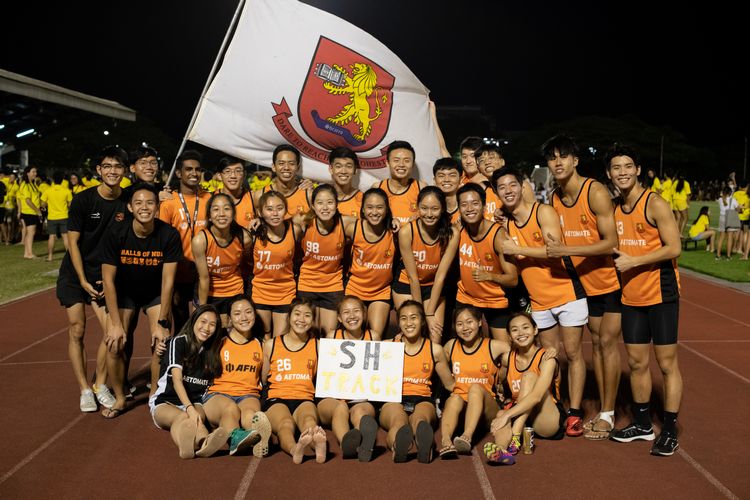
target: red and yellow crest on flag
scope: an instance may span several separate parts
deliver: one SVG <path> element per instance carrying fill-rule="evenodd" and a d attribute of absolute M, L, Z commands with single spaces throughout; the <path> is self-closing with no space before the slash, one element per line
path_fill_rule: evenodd
<path fill-rule="evenodd" d="M 372 60 L 322 35 L 310 64 L 298 103 L 298 118 L 304 132 L 315 144 L 304 139 L 289 121 L 292 113 L 284 97 L 279 104 L 273 104 L 276 115 L 272 118 L 277 129 L 289 142 L 299 148 L 301 152 L 322 162 L 327 162 L 328 152 L 337 147 L 347 147 L 356 152 L 364 152 L 375 148 L 385 137 L 390 123 L 392 104 L 392 94 L 395 78 Z M 360 159 L 360 167 L 364 169 L 383 168 L 385 164 L 385 152 L 381 157 Z"/>

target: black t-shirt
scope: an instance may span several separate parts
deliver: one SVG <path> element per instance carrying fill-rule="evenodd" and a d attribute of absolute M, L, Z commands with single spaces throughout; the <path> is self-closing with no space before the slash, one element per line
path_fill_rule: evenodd
<path fill-rule="evenodd" d="M 153 232 L 145 238 L 140 238 L 135 234 L 132 223 L 114 225 L 106 232 L 101 247 L 101 263 L 117 266 L 115 282 L 118 292 L 130 297 L 141 297 L 148 300 L 161 294 L 162 271 L 164 263 L 179 262 L 184 257 L 180 237 L 176 229 L 160 220 L 155 218 Z"/>
<path fill-rule="evenodd" d="M 178 367 L 182 369 L 182 381 L 190 401 L 194 403 L 200 402 L 211 381 L 204 368 L 204 356 L 209 354 L 201 349 L 198 361 L 193 367 L 185 367 L 183 364 L 188 351 L 187 336 L 182 334 L 170 339 L 167 344 L 167 351 L 161 356 L 160 367 L 160 376 L 156 390 L 150 401 L 151 407 L 164 403 L 171 403 L 178 406 L 182 404 L 174 389 L 172 378 L 172 368 Z"/>
<path fill-rule="evenodd" d="M 84 270 L 87 280 L 91 283 L 101 280 L 101 241 L 107 229 L 111 226 L 127 224 L 127 208 L 126 203 L 121 197 L 114 200 L 107 200 L 100 195 L 96 186 L 81 192 L 74 196 L 69 209 L 68 222 L 68 230 L 80 233 L 78 244 L 83 262 Z M 68 252 L 66 254 L 61 264 L 60 274 L 65 274 L 78 280 Z"/>

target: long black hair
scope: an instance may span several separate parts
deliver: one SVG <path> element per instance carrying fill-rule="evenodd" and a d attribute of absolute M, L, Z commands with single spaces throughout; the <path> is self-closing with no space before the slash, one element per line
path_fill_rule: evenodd
<path fill-rule="evenodd" d="M 208 378 L 214 378 L 219 376 L 222 371 L 222 365 L 218 355 L 218 351 L 221 345 L 225 333 L 221 326 L 220 316 L 216 308 L 210 304 L 205 304 L 197 307 L 183 327 L 180 331 L 178 335 L 185 335 L 187 343 L 188 349 L 183 362 L 183 371 L 187 369 L 202 365 L 203 370 Z M 209 337 L 203 344 L 199 344 L 195 336 L 194 329 L 197 322 L 201 315 L 208 312 L 213 313 L 216 317 L 216 325 L 214 334 Z"/>
<path fill-rule="evenodd" d="M 256 209 L 260 224 L 254 231 L 254 235 L 261 240 L 264 244 L 268 244 L 268 226 L 263 217 L 262 216 L 262 208 L 268 199 L 275 197 L 279 198 L 288 212 L 288 206 L 286 197 L 277 191 L 271 189 L 261 195 Z"/>
<path fill-rule="evenodd" d="M 306 222 L 310 223 L 312 220 L 317 218 L 317 215 L 313 207 L 316 199 L 322 192 L 329 192 L 333 197 L 336 207 L 338 207 L 338 200 L 336 190 L 332 185 L 324 183 L 325 184 L 319 184 L 312 192 L 310 204 L 311 204 L 310 211 L 305 218 Z M 334 229 L 341 219 L 341 214 L 337 211 L 333 216 Z"/>
<path fill-rule="evenodd" d="M 232 212 L 232 219 L 230 225 L 230 234 L 232 238 L 238 238 L 242 244 L 243 240 L 242 236 L 243 228 L 235 221 L 236 213 L 236 207 L 232 198 L 228 194 L 217 192 L 212 195 L 209 199 L 206 206 L 206 229 L 210 231 L 213 224 L 210 217 L 211 213 L 211 209 L 216 200 L 223 197 L 227 200 Z"/>
<path fill-rule="evenodd" d="M 387 195 L 383 189 L 377 187 L 366 190 L 363 195 L 362 202 L 360 210 L 360 217 L 362 220 L 366 220 L 365 213 L 365 207 L 368 196 L 379 196 L 385 201 L 386 213 L 384 217 L 384 223 L 387 231 L 391 226 L 393 217 L 389 203 L 389 200 Z"/>
<path fill-rule="evenodd" d="M 432 195 L 436 197 L 441 207 L 441 213 L 437 225 L 438 232 L 437 239 L 440 245 L 441 250 L 445 250 L 449 242 L 452 235 L 452 227 L 450 217 L 447 210 L 447 202 L 444 194 L 440 189 L 435 186 L 426 186 L 418 192 L 417 206 L 428 196 Z"/>

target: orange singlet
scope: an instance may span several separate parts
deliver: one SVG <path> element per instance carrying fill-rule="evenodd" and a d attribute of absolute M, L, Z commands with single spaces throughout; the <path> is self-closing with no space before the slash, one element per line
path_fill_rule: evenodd
<path fill-rule="evenodd" d="M 269 238 L 266 244 L 256 237 L 253 249 L 253 266 L 252 297 L 253 303 L 267 305 L 286 305 L 291 303 L 296 293 L 296 285 L 293 273 L 293 263 L 295 247 L 294 231 L 290 222 L 284 221 L 285 232 L 280 242 L 274 242 Z"/>
<path fill-rule="evenodd" d="M 257 216 L 251 192 L 247 191 L 243 193 L 241 198 L 235 205 L 235 220 L 242 228 L 249 229 L 250 222 L 257 217 Z"/>
<path fill-rule="evenodd" d="M 369 329 L 365 330 L 361 339 L 347 338 L 344 332 L 340 327 L 335 331 L 333 339 L 348 340 L 356 340 L 371 341 L 373 340 L 371 332 Z"/>
<path fill-rule="evenodd" d="M 223 248 L 217 241 L 211 231 L 205 229 L 201 231 L 206 240 L 206 258 L 209 274 L 209 297 L 231 297 L 242 294 L 244 290 L 244 284 L 240 269 L 244 247 L 240 236 L 233 236 L 229 244 Z"/>
<path fill-rule="evenodd" d="M 412 233 L 412 241 L 411 246 L 417 270 L 418 279 L 420 286 L 429 286 L 434 284 L 434 280 L 443 252 L 438 240 L 431 244 L 426 243 L 417 220 L 410 222 Z M 402 261 L 399 266 L 400 267 L 399 282 L 409 284 L 409 280 L 407 272 Z"/>
<path fill-rule="evenodd" d="M 431 339 L 424 338 L 421 346 L 418 352 L 412 356 L 405 352 L 404 353 L 403 384 L 402 385 L 402 396 L 414 396 L 429 397 L 432 395 L 431 380 L 433 374 L 435 362 L 433 356 Z"/>
<path fill-rule="evenodd" d="M 456 205 L 456 209 L 452 212 L 448 212 L 448 213 L 450 217 L 451 224 L 455 224 L 459 219 L 460 221 L 460 212 L 457 205 Z"/>
<path fill-rule="evenodd" d="M 337 205 L 338 211 L 341 215 L 345 215 L 354 217 L 359 218 L 360 214 L 363 197 L 363 193 L 358 190 L 348 198 L 344 200 L 339 200 Z"/>
<path fill-rule="evenodd" d="M 417 200 L 420 189 L 419 182 L 414 179 L 409 179 L 409 184 L 404 192 L 397 194 L 392 192 L 389 186 L 388 179 L 380 182 L 378 187 L 382 189 L 386 192 L 393 217 L 399 220 L 403 223 L 407 222 L 417 215 Z"/>
<path fill-rule="evenodd" d="M 490 348 L 491 340 L 484 337 L 473 352 L 469 353 L 465 351 L 463 346 L 457 338 L 453 343 L 449 357 L 455 382 L 453 393 L 458 395 L 467 402 L 469 387 L 474 384 L 481 385 L 489 394 L 494 394 L 493 385 L 496 379 L 498 368 L 493 360 Z"/>
<path fill-rule="evenodd" d="M 458 290 L 456 300 L 462 303 L 484 308 L 508 308 L 508 302 L 505 292 L 499 284 L 492 281 L 475 281 L 471 273 L 476 267 L 498 275 L 503 272 L 499 258 L 494 247 L 494 242 L 497 232 L 501 229 L 498 224 L 493 222 L 486 234 L 478 241 L 473 239 L 465 228 L 461 228 L 459 244 L 459 263 L 460 279 L 457 286 Z"/>
<path fill-rule="evenodd" d="M 506 379 L 511 390 L 512 395 L 512 399 L 515 403 L 518 399 L 521 388 L 521 382 L 523 374 L 529 370 L 537 375 L 541 375 L 540 365 L 545 349 L 540 347 L 535 353 L 531 362 L 526 368 L 520 370 L 517 366 L 517 361 L 516 356 L 517 352 L 514 348 L 509 355 L 508 366 L 508 370 Z M 560 371 L 558 364 L 552 382 L 549 388 L 550 393 L 556 402 L 560 400 Z"/>
<path fill-rule="evenodd" d="M 353 295 L 364 301 L 388 301 L 391 297 L 391 286 L 393 279 L 393 262 L 396 249 L 393 234 L 388 228 L 376 242 L 369 242 L 366 238 L 363 227 L 364 221 L 360 220 L 355 228 L 352 246 L 352 258 L 346 290 L 346 295 Z"/>
<path fill-rule="evenodd" d="M 310 211 L 310 206 L 307 191 L 296 188 L 292 194 L 285 196 L 287 203 L 287 214 L 285 215 L 285 219 L 291 219 L 294 215 L 306 213 L 306 212 Z M 273 189 L 273 183 L 262 187 L 262 193 L 265 193 Z"/>
<path fill-rule="evenodd" d="M 646 306 L 678 300 L 680 291 L 679 274 L 677 267 L 676 258 L 668 261 L 657 262 L 646 266 L 638 266 L 621 274 L 622 286 L 622 303 L 631 306 Z M 619 248 L 622 252 L 631 256 L 640 256 L 654 252 L 663 246 L 658 229 L 647 219 L 646 212 L 649 199 L 654 193 L 646 189 L 636 202 L 632 210 L 627 213 L 623 211 L 621 206 L 617 205 L 614 212 L 619 240 Z"/>
<path fill-rule="evenodd" d="M 555 190 L 551 198 L 551 204 L 559 214 L 564 237 L 565 244 L 571 246 L 586 246 L 598 243 L 601 239 L 596 222 L 597 218 L 591 209 L 589 200 L 591 187 L 595 180 L 586 178 L 577 197 L 572 206 L 565 205 L 561 198 L 559 190 Z M 588 296 L 596 296 L 612 292 L 620 288 L 612 256 L 607 255 L 582 257 L 578 256 L 571 256 L 574 267 Z"/>
<path fill-rule="evenodd" d="M 215 379 L 208 389 L 208 393 L 220 393 L 236 397 L 250 395 L 260 396 L 261 388 L 260 379 L 263 362 L 263 353 L 261 343 L 256 339 L 251 339 L 247 342 L 242 344 L 237 343 L 228 336 L 223 339 L 219 354 L 223 369 L 221 376 Z"/>
<path fill-rule="evenodd" d="M 195 280 L 194 260 L 192 252 L 192 238 L 206 226 L 207 219 L 205 207 L 211 196 L 208 192 L 200 192 L 196 195 L 173 192 L 172 198 L 163 202 L 159 206 L 159 218 L 177 229 L 181 239 L 183 250 L 184 259 L 178 263 L 175 281 L 181 283 Z"/>
<path fill-rule="evenodd" d="M 489 184 L 489 183 L 483 185 L 485 191 L 486 197 L 486 202 L 485 207 L 484 218 L 491 221 L 494 221 L 494 214 L 497 209 L 503 207 L 503 203 Z"/>
<path fill-rule="evenodd" d="M 316 373 L 318 356 L 317 345 L 315 338 L 308 339 L 304 345 L 298 350 L 292 351 L 287 348 L 284 342 L 285 335 L 273 339 L 273 345 L 270 357 L 270 363 L 268 379 L 268 399 L 278 398 L 285 399 L 313 400 L 315 392 L 314 377 Z"/>
<path fill-rule="evenodd" d="M 298 286 L 298 291 L 315 292 L 334 292 L 343 290 L 343 269 L 342 262 L 344 251 L 345 237 L 342 222 L 339 217 L 331 233 L 324 235 L 319 231 L 317 219 L 314 219 L 308 227 L 302 239 L 301 245 L 304 253 L 299 275 Z"/>
<path fill-rule="evenodd" d="M 516 256 L 517 265 L 530 297 L 533 311 L 547 310 L 585 297 L 585 292 L 574 270 L 566 267 L 562 258 L 552 258 L 538 259 L 522 256 Z M 509 234 L 517 245 L 529 247 L 544 247 L 545 243 L 538 219 L 538 213 L 539 203 L 534 203 L 528 219 L 523 225 L 519 226 L 512 218 L 509 222 Z"/>

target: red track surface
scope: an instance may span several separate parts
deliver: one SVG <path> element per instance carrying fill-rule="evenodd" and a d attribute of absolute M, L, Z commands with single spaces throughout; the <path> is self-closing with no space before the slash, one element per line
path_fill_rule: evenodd
<path fill-rule="evenodd" d="M 540 442 L 533 456 L 519 456 L 519 463 L 511 467 L 488 467 L 481 453 L 481 443 L 475 447 L 475 456 L 448 462 L 393 464 L 384 449 L 384 432 L 379 438 L 380 453 L 371 464 L 343 460 L 329 432 L 329 461 L 321 466 L 310 460 L 296 467 L 285 453 L 276 451 L 263 460 L 222 455 L 209 459 L 180 460 L 168 433 L 154 428 L 143 393 L 127 413 L 113 421 L 78 411 L 78 391 L 67 358 L 66 316 L 50 291 L 0 307 L 1 328 L 0 347 L 0 427 L 5 433 L 0 461 L 0 498 L 307 498 L 359 498 L 440 499 L 495 499 L 515 494 L 530 497 L 607 498 L 750 498 L 750 456 L 745 439 L 750 402 L 750 295 L 684 276 L 679 356 L 686 389 L 679 421 L 681 450 L 671 458 L 650 457 L 648 443 L 587 442 L 582 438 Z M 145 332 L 139 328 L 131 374 L 141 372 L 149 354 Z M 618 425 L 624 424 L 630 392 L 623 346 L 623 375 L 618 402 Z M 86 344 L 90 360 L 101 335 L 97 322 L 90 320 Z M 661 376 L 654 370 L 656 401 L 661 399 Z M 590 372 L 585 395 L 596 395 L 593 377 Z M 584 402 L 589 417 L 597 410 L 595 400 Z M 146 379 L 141 375 L 130 375 L 142 387 Z"/>

